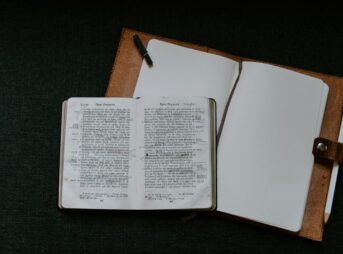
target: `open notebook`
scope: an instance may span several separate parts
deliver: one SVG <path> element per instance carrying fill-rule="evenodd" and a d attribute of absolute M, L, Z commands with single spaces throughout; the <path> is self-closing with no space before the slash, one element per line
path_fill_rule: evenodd
<path fill-rule="evenodd" d="M 295 232 L 301 228 L 314 161 L 312 149 L 314 139 L 319 135 L 328 92 L 328 87 L 322 80 L 271 65 L 252 62 L 239 63 L 227 58 L 195 50 L 156 40 L 150 40 L 147 49 L 155 64 L 151 69 L 144 61 L 141 69 L 134 96 L 203 96 L 215 99 L 217 104 L 217 127 L 221 134 L 218 145 L 217 188 L 217 210 L 222 212 Z"/>

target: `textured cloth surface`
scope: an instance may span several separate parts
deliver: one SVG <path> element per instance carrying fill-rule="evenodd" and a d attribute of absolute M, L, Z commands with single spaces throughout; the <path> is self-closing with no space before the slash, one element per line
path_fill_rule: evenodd
<path fill-rule="evenodd" d="M 35 7 L 0 4 L 0 166 L 1 173 L 0 194 L 0 253 L 149 253 L 212 253 L 216 252 L 241 253 L 343 253 L 343 198 L 342 173 L 339 174 L 332 214 L 325 231 L 323 243 L 316 243 L 273 230 L 219 218 L 210 215 L 200 214 L 195 219 L 185 223 L 181 219 L 189 212 L 164 212 L 60 211 L 57 206 L 61 106 L 63 100 L 75 96 L 104 96 L 122 27 L 127 27 L 188 42 L 201 44 L 237 55 L 336 75 L 343 76 L 343 20 L 342 15 L 331 15 L 331 10 L 324 9 L 320 12 L 308 14 L 303 18 L 300 13 L 291 16 L 287 11 L 274 14 L 268 18 L 253 11 L 221 10 L 177 10 L 173 6 L 161 12 L 149 10 L 147 15 L 142 15 L 140 11 L 131 8 L 99 7 L 79 5 L 62 8 L 58 6 Z"/>

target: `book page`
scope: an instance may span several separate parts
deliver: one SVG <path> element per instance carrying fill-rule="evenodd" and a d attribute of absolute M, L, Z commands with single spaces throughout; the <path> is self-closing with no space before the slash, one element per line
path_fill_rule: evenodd
<path fill-rule="evenodd" d="M 224 212 L 277 227 L 292 231 L 299 231 L 301 227 L 309 188 L 314 160 L 312 149 L 314 139 L 319 135 L 328 92 L 328 87 L 321 80 L 285 69 L 265 64 L 244 61 L 240 79 L 230 104 L 218 147 L 218 210 Z"/>
<path fill-rule="evenodd" d="M 134 202 L 134 198 L 129 197 L 130 180 L 132 173 L 132 156 L 135 146 L 135 142 L 136 129 L 134 124 L 135 106 L 134 99 L 118 98 L 114 100 L 110 98 L 72 98 L 67 101 L 67 111 L 64 134 L 65 138 L 63 160 L 63 168 L 60 206 L 64 208 L 112 209 L 126 209 L 132 206 L 131 202 Z"/>
<path fill-rule="evenodd" d="M 60 144 L 60 151 L 59 170 L 59 179 L 58 198 L 58 206 L 59 208 L 63 208 L 61 203 L 62 197 L 62 192 L 63 174 L 64 154 L 64 150 L 65 146 L 64 141 L 65 143 L 65 133 L 66 117 L 67 101 L 64 101 L 62 105 L 61 127 L 61 131 L 60 133 L 61 137 Z"/>
<path fill-rule="evenodd" d="M 217 129 L 219 129 L 222 119 L 226 104 L 238 75 L 239 63 L 228 58 L 192 49 L 153 39 L 149 41 L 147 49 L 153 61 L 153 67 L 149 67 L 144 60 L 141 69 L 134 94 L 134 97 L 154 96 L 198 96 L 207 97 L 215 99 L 217 106 Z"/>
<path fill-rule="evenodd" d="M 136 177 L 137 194 L 140 195 L 139 209 L 192 209 L 211 208 L 213 204 L 213 169 L 211 165 L 211 146 L 210 115 L 210 104 L 208 98 L 172 98 L 151 97 L 139 99 L 137 112 L 138 118 L 138 159 Z"/>

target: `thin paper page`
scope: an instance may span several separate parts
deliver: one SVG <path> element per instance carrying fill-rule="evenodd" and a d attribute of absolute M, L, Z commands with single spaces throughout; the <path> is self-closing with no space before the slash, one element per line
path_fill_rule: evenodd
<path fill-rule="evenodd" d="M 129 209 L 134 201 L 134 197 L 129 197 L 130 180 L 132 171 L 132 151 L 135 146 L 134 139 L 135 131 L 134 120 L 135 106 L 134 99 L 123 98 L 114 100 L 110 98 L 70 98 L 67 103 L 66 128 L 64 132 L 65 138 L 62 187 L 61 202 L 61 207 L 66 208 L 107 209 Z"/>
<path fill-rule="evenodd" d="M 299 231 L 301 227 L 312 171 L 314 160 L 312 153 L 313 141 L 319 134 L 327 97 L 328 88 L 321 80 L 270 65 L 250 62 L 244 62 L 240 80 L 237 86 L 228 110 L 218 149 L 218 210 L 224 212 L 292 231 Z"/>
<path fill-rule="evenodd" d="M 209 99 L 189 97 L 177 98 L 146 97 L 138 100 L 138 109 L 137 113 L 138 117 L 137 127 L 138 133 L 138 161 L 135 175 L 140 203 L 138 206 L 141 209 L 192 209 L 211 208 L 213 203 L 212 196 L 212 181 L 210 129 L 210 122 Z"/>
<path fill-rule="evenodd" d="M 62 208 L 61 204 L 62 186 L 63 180 L 62 182 L 63 176 L 63 170 L 64 152 L 65 133 L 66 115 L 66 109 L 67 101 L 64 101 L 62 105 L 62 109 L 61 126 L 61 136 L 60 153 L 60 157 L 59 180 L 58 199 L 58 205 L 61 209 Z"/>
<path fill-rule="evenodd" d="M 150 67 L 143 61 L 140 73 L 134 94 L 135 97 L 154 96 L 201 96 L 215 99 L 217 104 L 217 128 L 219 128 L 222 119 L 223 113 L 231 91 L 238 74 L 239 63 L 227 58 L 183 47 L 153 39 L 149 41 L 147 49 L 154 63 L 153 67 Z"/>

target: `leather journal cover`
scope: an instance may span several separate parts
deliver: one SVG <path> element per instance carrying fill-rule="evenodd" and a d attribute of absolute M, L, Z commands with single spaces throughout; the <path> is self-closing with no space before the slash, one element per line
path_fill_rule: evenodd
<path fill-rule="evenodd" d="M 207 47 L 183 42 L 124 28 L 122 32 L 107 90 L 105 96 L 112 97 L 132 97 L 134 92 L 143 59 L 135 46 L 132 38 L 134 34 L 138 34 L 145 46 L 150 39 L 156 39 L 176 44 L 182 46 L 226 57 L 230 58 L 237 61 L 252 60 L 233 55 Z M 329 185 L 332 167 L 332 162 L 319 160 L 316 159 L 313 170 L 311 183 L 310 187 L 303 221 L 302 228 L 297 234 L 302 237 L 318 241 L 322 241 L 324 226 L 324 212 Z M 285 66 L 278 66 L 292 70 L 321 79 L 329 86 L 329 92 L 320 137 L 335 141 L 338 139 L 340 124 L 343 108 L 343 78 L 304 70 Z"/>

